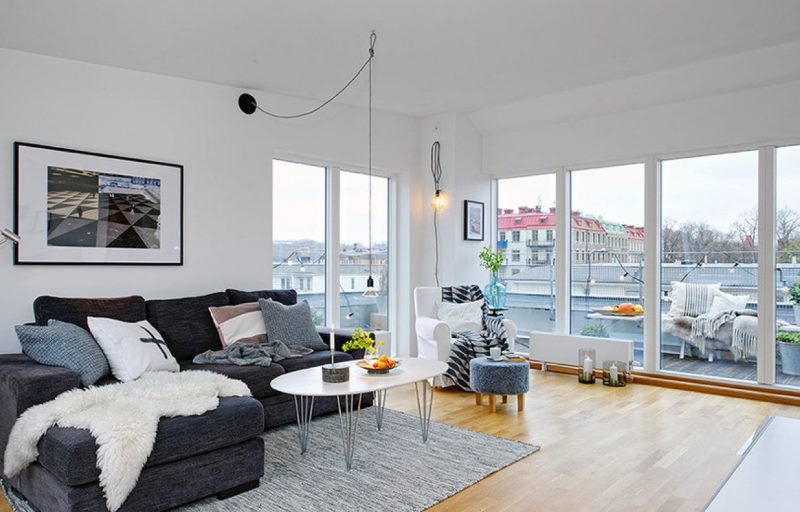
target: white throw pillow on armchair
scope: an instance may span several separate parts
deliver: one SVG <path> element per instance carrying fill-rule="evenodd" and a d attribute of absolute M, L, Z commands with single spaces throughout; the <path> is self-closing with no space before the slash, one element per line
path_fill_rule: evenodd
<path fill-rule="evenodd" d="M 134 323 L 124 322 L 108 318 L 88 317 L 87 322 L 91 332 L 105 354 L 114 377 L 123 382 L 135 380 L 147 371 L 179 371 L 179 365 L 167 347 L 162 337 L 154 327 L 146 320 Z"/>
<path fill-rule="evenodd" d="M 470 331 L 479 332 L 483 330 L 483 308 L 484 300 L 477 300 L 477 301 L 462 303 L 455 303 L 443 302 L 438 305 L 437 314 L 438 319 L 447 323 L 452 332 Z"/>

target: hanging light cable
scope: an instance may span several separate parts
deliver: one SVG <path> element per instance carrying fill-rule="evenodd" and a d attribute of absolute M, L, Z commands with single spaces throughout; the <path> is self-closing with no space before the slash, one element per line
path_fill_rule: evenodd
<path fill-rule="evenodd" d="M 368 168 L 368 174 L 369 178 L 368 189 L 368 214 L 369 272 L 366 289 L 363 294 L 364 297 L 377 297 L 377 292 L 375 288 L 372 272 L 373 268 L 372 224 L 372 119 L 372 93 L 372 63 L 374 56 L 375 31 L 373 31 L 370 37 L 369 57 L 367 62 L 368 68 Z"/>

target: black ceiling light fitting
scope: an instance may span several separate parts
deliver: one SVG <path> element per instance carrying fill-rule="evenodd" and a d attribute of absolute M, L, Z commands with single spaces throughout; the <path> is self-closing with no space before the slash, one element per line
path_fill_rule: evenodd
<path fill-rule="evenodd" d="M 245 93 L 240 95 L 238 102 L 239 107 L 242 112 L 248 115 L 252 114 L 256 111 L 257 107 L 257 103 L 255 99 L 252 95 Z"/>

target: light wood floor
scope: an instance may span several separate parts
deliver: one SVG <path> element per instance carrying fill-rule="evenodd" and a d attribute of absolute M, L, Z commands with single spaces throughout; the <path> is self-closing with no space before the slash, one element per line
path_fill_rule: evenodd
<path fill-rule="evenodd" d="M 738 450 L 768 414 L 800 418 L 800 408 L 636 384 L 623 388 L 612 388 L 577 384 L 576 377 L 532 370 L 532 391 L 526 396 L 525 411 L 517 414 L 515 399 L 498 406 L 497 414 L 489 414 L 485 398 L 483 408 L 475 405 L 474 395 L 458 391 L 436 391 L 434 401 L 433 420 L 541 445 L 540 451 L 500 471 L 432 508 L 431 512 L 468 511 L 692 511 L 701 509 L 736 463 Z M 413 386 L 388 392 L 387 407 L 416 414 Z M 11 512 L 5 500 L 0 496 L 0 512 Z"/>

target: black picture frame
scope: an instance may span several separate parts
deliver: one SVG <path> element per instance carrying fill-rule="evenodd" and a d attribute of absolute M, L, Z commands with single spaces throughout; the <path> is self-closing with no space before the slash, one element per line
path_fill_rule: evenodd
<path fill-rule="evenodd" d="M 184 261 L 184 166 L 179 164 L 24 142 L 14 142 L 14 229 L 21 237 L 20 243 L 14 245 L 14 265 L 136 265 L 181 266 Z M 82 223 L 83 235 L 56 239 L 54 222 Z M 68 195 L 80 187 L 89 204 L 73 198 L 58 204 L 51 194 L 58 193 Z M 79 187 L 72 189 L 67 177 L 75 179 Z M 87 194 L 93 183 L 97 183 L 97 190 Z M 79 209 L 64 214 L 77 203 Z M 113 211 L 117 216 L 104 215 Z"/>
<path fill-rule="evenodd" d="M 485 203 L 471 200 L 464 200 L 464 241 L 484 241 L 485 237 Z"/>

